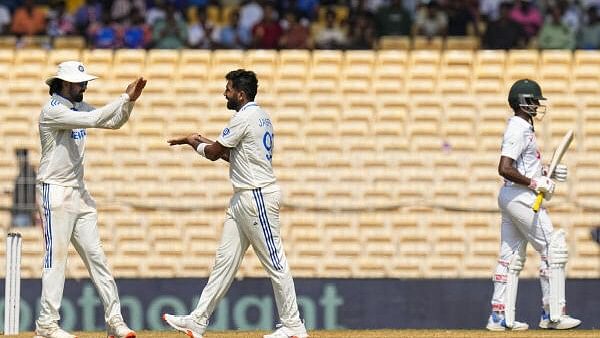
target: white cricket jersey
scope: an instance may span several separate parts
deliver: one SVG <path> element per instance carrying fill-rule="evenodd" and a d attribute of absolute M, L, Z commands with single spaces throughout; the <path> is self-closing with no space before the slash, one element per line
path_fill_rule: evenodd
<path fill-rule="evenodd" d="M 229 158 L 230 166 L 229 172 L 234 191 L 247 190 L 266 187 L 277 182 L 271 164 L 274 144 L 273 135 L 273 126 L 269 115 L 254 102 L 249 102 L 232 116 L 227 127 L 223 131 L 216 141 L 224 146 L 230 148 Z"/>
<path fill-rule="evenodd" d="M 540 176 L 542 175 L 542 169 L 541 154 L 537 145 L 536 139 L 533 127 L 530 123 L 519 117 L 513 116 L 508 121 L 503 138 L 501 154 L 514 160 L 513 166 L 523 175 L 529 178 Z M 505 179 L 506 185 L 512 185 L 514 183 Z"/>
<path fill-rule="evenodd" d="M 119 129 L 128 119 L 133 107 L 127 94 L 123 94 L 117 99 L 103 107 L 96 109 L 84 102 L 72 103 L 68 100 L 58 95 L 54 94 L 42 109 L 39 120 L 39 129 L 41 145 L 41 160 L 37 178 L 38 182 L 74 187 L 83 187 L 84 167 L 83 168 L 85 147 L 86 128 Z"/>

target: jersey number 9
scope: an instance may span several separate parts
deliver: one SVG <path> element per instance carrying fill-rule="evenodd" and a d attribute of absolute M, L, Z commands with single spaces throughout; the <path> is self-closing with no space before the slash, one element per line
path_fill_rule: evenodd
<path fill-rule="evenodd" d="M 267 131 L 264 135 L 263 138 L 263 144 L 265 148 L 266 152 L 266 157 L 269 162 L 272 162 L 273 145 L 273 140 L 274 134 L 272 134 Z"/>

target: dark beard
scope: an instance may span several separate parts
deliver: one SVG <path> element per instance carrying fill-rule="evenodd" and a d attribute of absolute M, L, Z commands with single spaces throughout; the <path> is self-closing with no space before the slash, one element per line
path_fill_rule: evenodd
<path fill-rule="evenodd" d="M 228 109 L 238 111 L 240 107 L 239 108 L 239 103 L 237 102 L 233 99 L 227 99 L 227 107 Z"/>
<path fill-rule="evenodd" d="M 83 94 L 79 94 L 75 96 L 73 100 L 75 102 L 82 102 L 83 98 Z"/>

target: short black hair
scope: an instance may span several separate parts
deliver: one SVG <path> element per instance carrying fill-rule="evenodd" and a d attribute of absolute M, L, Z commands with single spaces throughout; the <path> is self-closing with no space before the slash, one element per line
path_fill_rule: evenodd
<path fill-rule="evenodd" d="M 56 78 L 54 79 L 53 79 L 49 87 L 49 95 L 51 96 L 55 93 L 60 93 L 60 92 L 62 89 L 63 84 L 63 80 Z"/>
<path fill-rule="evenodd" d="M 249 71 L 244 69 L 238 69 L 228 73 L 225 78 L 230 81 L 231 81 L 233 89 L 238 91 L 242 91 L 246 94 L 248 101 L 253 101 L 257 93 L 258 81 L 256 75 L 253 71 Z"/>

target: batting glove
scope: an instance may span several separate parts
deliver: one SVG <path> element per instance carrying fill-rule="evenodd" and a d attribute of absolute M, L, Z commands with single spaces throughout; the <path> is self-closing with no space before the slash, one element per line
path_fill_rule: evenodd
<path fill-rule="evenodd" d="M 555 187 L 555 182 L 549 178 L 545 176 L 536 177 L 532 178 L 530 183 L 529 188 L 539 193 L 543 193 L 544 197 L 547 201 L 551 200 Z"/>
<path fill-rule="evenodd" d="M 552 175 L 551 176 L 552 179 L 554 179 L 559 182 L 565 182 L 567 179 L 568 174 L 568 170 L 567 166 L 563 164 L 558 164 L 560 165 L 557 165 Z"/>

